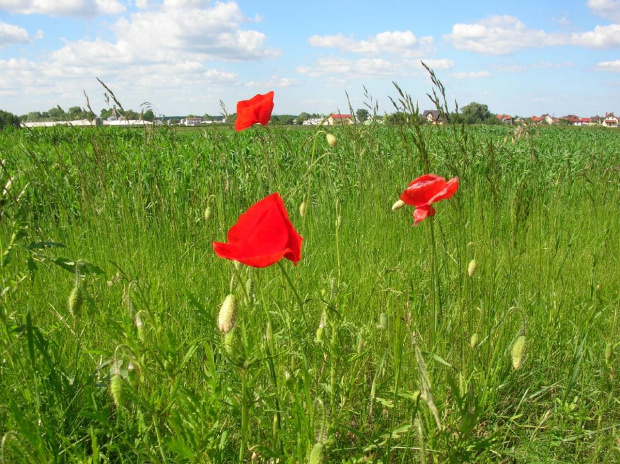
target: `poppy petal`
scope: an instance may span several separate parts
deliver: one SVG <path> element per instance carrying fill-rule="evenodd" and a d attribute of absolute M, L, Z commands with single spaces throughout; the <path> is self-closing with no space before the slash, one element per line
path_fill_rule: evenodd
<path fill-rule="evenodd" d="M 253 97 L 249 100 L 242 100 L 237 103 L 237 116 L 235 122 L 235 128 L 238 132 L 246 129 L 257 123 L 259 123 L 264 126 L 269 122 L 274 106 L 273 100 L 275 92 L 271 91 L 264 95 L 258 94 Z"/>
<path fill-rule="evenodd" d="M 444 178 L 431 174 L 427 174 L 412 181 L 409 186 L 401 195 L 400 199 L 406 203 L 413 206 L 421 206 L 430 203 L 434 195 L 435 195 L 446 187 L 446 182 Z"/>
<path fill-rule="evenodd" d="M 303 239 L 294 228 L 290 220 L 282 199 L 278 193 L 274 193 L 253 205 L 237 219 L 237 223 L 230 228 L 227 235 L 227 243 L 213 242 L 214 252 L 220 257 L 238 261 L 254 267 L 265 267 L 275 263 L 284 257 L 296 264 L 301 258 L 301 246 Z"/>

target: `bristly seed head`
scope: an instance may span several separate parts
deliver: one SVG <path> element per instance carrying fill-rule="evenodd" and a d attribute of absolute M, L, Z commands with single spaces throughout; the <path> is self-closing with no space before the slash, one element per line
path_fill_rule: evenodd
<path fill-rule="evenodd" d="M 211 206 L 209 206 L 205 209 L 204 218 L 205 216 L 205 221 L 207 222 L 211 219 L 212 215 L 212 210 Z"/>
<path fill-rule="evenodd" d="M 75 317 L 78 316 L 83 303 L 83 297 L 81 289 L 76 284 L 72 289 L 67 302 L 69 312 Z"/>
<path fill-rule="evenodd" d="M 218 326 L 219 330 L 225 334 L 229 333 L 233 328 L 235 324 L 236 318 L 236 303 L 234 294 L 229 294 L 225 299 L 220 309 L 218 320 Z"/>
<path fill-rule="evenodd" d="M 304 217 L 306 213 L 307 206 L 306 202 L 302 202 L 300 205 L 299 209 L 299 213 L 301 217 Z"/>
<path fill-rule="evenodd" d="M 471 338 L 470 341 L 470 345 L 472 349 L 476 348 L 476 347 L 478 344 L 478 334 L 476 333 L 474 333 Z"/>
<path fill-rule="evenodd" d="M 515 370 L 520 368 L 522 364 L 525 352 L 525 345 L 526 339 L 525 335 L 520 335 L 517 339 L 513 345 L 511 353 L 512 361 L 513 366 Z"/>

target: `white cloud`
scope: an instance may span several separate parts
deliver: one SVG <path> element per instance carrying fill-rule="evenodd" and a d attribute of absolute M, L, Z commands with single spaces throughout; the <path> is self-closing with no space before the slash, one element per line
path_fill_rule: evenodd
<path fill-rule="evenodd" d="M 55 16 L 67 16 L 90 17 L 98 15 L 115 15 L 125 11 L 125 6 L 117 0 L 12 0 L 0 0 L 0 9 L 15 13 L 24 14 L 37 14 Z"/>
<path fill-rule="evenodd" d="M 620 47 L 620 25 L 597 26 L 591 31 L 575 33 L 549 33 L 545 31 L 529 28 L 516 17 L 506 16 L 492 16 L 471 24 L 457 24 L 453 25 L 451 34 L 445 35 L 444 39 L 452 43 L 455 48 L 484 54 L 499 55 L 509 54 L 526 48 L 568 45 L 580 46 L 585 48 L 608 49 Z"/>
<path fill-rule="evenodd" d="M 540 62 L 532 64 L 531 67 L 536 69 L 553 68 L 562 68 L 567 67 L 574 66 L 574 63 L 570 62 L 553 63 L 546 61 L 540 61 Z"/>
<path fill-rule="evenodd" d="M 333 48 L 346 52 L 373 55 L 388 53 L 400 54 L 404 56 L 415 56 L 431 51 L 433 47 L 433 38 L 429 36 L 418 38 L 410 31 L 386 31 L 378 34 L 366 40 L 357 41 L 352 37 L 347 37 L 341 34 L 321 36 L 317 35 L 312 36 L 308 39 L 308 43 L 312 46 L 316 47 Z"/>
<path fill-rule="evenodd" d="M 517 18 L 506 15 L 504 16 L 492 16 L 479 21 L 473 24 L 467 24 L 459 23 L 452 26 L 452 33 L 444 36 L 446 40 L 452 43 L 455 48 L 480 53 L 496 55 L 508 54 L 529 47 L 540 47 L 550 45 L 560 45 L 565 41 L 562 34 L 549 34 L 541 30 L 530 29 Z"/>
<path fill-rule="evenodd" d="M 18 44 L 30 43 L 31 39 L 28 32 L 24 29 L 18 26 L 13 25 L 5 23 L 0 20 L 0 49 L 13 45 Z"/>
<path fill-rule="evenodd" d="M 349 59 L 338 57 L 328 57 L 318 59 L 311 65 L 297 66 L 296 71 L 313 78 L 328 76 L 332 79 L 339 79 L 338 83 L 342 85 L 353 79 L 391 79 L 408 77 L 427 74 L 420 60 L 400 59 L 391 60 L 380 58 Z M 454 62 L 449 59 L 423 59 L 424 63 L 433 70 L 444 70 L 454 68 Z"/>
<path fill-rule="evenodd" d="M 507 73 L 519 73 L 524 72 L 527 68 L 526 66 L 515 64 L 491 64 L 490 67 L 492 67 L 495 71 Z"/>
<path fill-rule="evenodd" d="M 491 76 L 489 75 L 491 74 L 487 71 L 476 71 L 474 72 L 458 72 L 452 73 L 452 76 L 457 79 L 478 78 L 482 78 Z"/>
<path fill-rule="evenodd" d="M 105 65 L 112 68 L 131 63 L 172 63 L 185 60 L 208 61 L 212 60 L 235 61 L 248 61 L 277 56 L 278 52 L 265 47 L 266 36 L 260 32 L 241 29 L 242 23 L 249 21 L 243 14 L 236 3 L 216 3 L 213 8 L 172 8 L 169 1 L 159 9 L 135 12 L 128 18 L 120 18 L 110 27 L 116 35 L 116 41 L 106 41 L 99 39 L 92 41 L 84 39 L 66 43 L 65 46 L 51 54 L 52 59 L 68 65 L 85 67 Z"/>
<path fill-rule="evenodd" d="M 620 47 L 620 24 L 613 24 L 606 26 L 595 26 L 593 31 L 582 33 L 576 33 L 571 35 L 571 42 L 575 45 L 583 46 L 587 48 L 608 49 Z"/>
<path fill-rule="evenodd" d="M 615 22 L 620 22 L 620 0 L 588 0 L 587 6 L 592 9 L 594 13 L 600 16 Z"/>
<path fill-rule="evenodd" d="M 296 84 L 297 82 L 296 80 L 284 77 L 272 76 L 269 80 L 265 81 L 251 81 L 246 84 L 249 88 L 267 89 L 286 88 Z"/>
<path fill-rule="evenodd" d="M 454 66 L 454 61 L 449 59 L 424 59 L 423 62 L 430 68 L 434 70 L 443 70 L 452 69 Z"/>
<path fill-rule="evenodd" d="M 619 72 L 620 72 L 620 60 L 614 60 L 616 61 L 611 61 L 601 62 L 597 64 L 597 69 L 604 71 Z"/>

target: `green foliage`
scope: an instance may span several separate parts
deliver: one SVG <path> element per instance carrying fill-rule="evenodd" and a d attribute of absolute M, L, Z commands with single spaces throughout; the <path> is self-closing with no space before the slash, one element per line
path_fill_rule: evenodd
<path fill-rule="evenodd" d="M 0 130 L 10 127 L 20 128 L 20 118 L 15 115 L 11 113 L 6 111 L 0 110 Z"/>
<path fill-rule="evenodd" d="M 356 117 L 359 121 L 363 123 L 364 122 L 369 118 L 370 114 L 368 110 L 363 108 L 356 110 Z"/>
<path fill-rule="evenodd" d="M 479 103 L 473 102 L 461 108 L 460 116 L 462 121 L 468 124 L 476 124 L 487 123 L 491 121 L 495 122 L 495 117 L 489 110 L 487 105 Z"/>
<path fill-rule="evenodd" d="M 1 133 L 0 246 L 4 262 L 0 270 L 0 431 L 3 462 L 234 462 L 256 460 L 350 462 L 617 462 L 620 415 L 618 336 L 620 229 L 617 134 L 613 131 L 566 128 L 418 126 L 411 105 L 399 105 L 399 125 L 330 127 L 339 144 L 332 148 L 317 128 L 183 131 L 172 128 L 46 128 Z M 273 191 L 281 192 L 293 223 L 305 240 L 298 267 L 240 268 L 215 256 L 210 242 L 224 240 L 228 229 L 246 208 Z M 393 212 L 389 209 L 410 181 L 427 171 L 461 180 L 457 195 L 436 205 L 437 214 L 412 228 L 412 207 Z M 220 303 L 230 293 L 237 297 L 237 324 L 227 341 L 217 328 Z M 521 336 L 528 340 L 517 369 L 513 368 L 512 349 Z M 70 314 L 68 302 L 77 287 L 83 300 L 80 311 Z M 477 271 L 467 273 L 474 258 Z"/>

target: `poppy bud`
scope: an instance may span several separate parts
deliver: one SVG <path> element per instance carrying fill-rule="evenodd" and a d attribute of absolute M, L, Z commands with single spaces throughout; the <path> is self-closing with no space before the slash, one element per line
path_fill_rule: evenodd
<path fill-rule="evenodd" d="M 67 302 L 69 312 L 75 317 L 77 317 L 80 311 L 81 307 L 83 303 L 83 297 L 81 289 L 76 285 L 72 289 Z"/>
<path fill-rule="evenodd" d="M 330 147 L 336 147 L 337 143 L 337 138 L 332 134 L 326 134 L 326 140 Z"/>
<path fill-rule="evenodd" d="M 300 216 L 304 217 L 306 212 L 307 207 L 306 202 L 303 202 L 300 204 L 299 211 Z"/>
<path fill-rule="evenodd" d="M 293 391 L 294 389 L 295 380 L 293 376 L 289 370 L 286 370 L 284 373 L 285 380 L 285 384 L 290 391 Z"/>
<path fill-rule="evenodd" d="M 380 314 L 379 327 L 381 329 L 386 329 L 387 327 L 388 318 L 386 313 L 382 313 Z"/>
<path fill-rule="evenodd" d="M 144 342 L 144 324 L 142 320 L 141 315 L 142 311 L 138 311 L 135 318 L 135 323 L 137 331 L 138 339 L 143 342 Z"/>
<path fill-rule="evenodd" d="M 402 200 L 399 200 L 395 202 L 392 207 L 392 211 L 395 211 L 401 208 L 407 204 Z"/>
<path fill-rule="evenodd" d="M 613 353 L 612 343 L 611 342 L 607 342 L 605 348 L 604 356 L 605 358 L 606 363 L 608 363 L 608 365 L 610 361 Z"/>
<path fill-rule="evenodd" d="M 475 273 L 477 264 L 475 259 L 472 259 L 469 264 L 468 267 L 468 275 L 469 277 L 473 277 L 474 273 Z"/>
<path fill-rule="evenodd" d="M 273 332 L 272 325 L 270 321 L 268 321 L 266 327 L 265 338 L 268 344 L 271 344 L 273 340 Z"/>
<path fill-rule="evenodd" d="M 309 464 L 322 464 L 324 461 L 324 444 L 320 442 L 317 442 L 314 446 L 311 451 L 309 460 Z"/>
<path fill-rule="evenodd" d="M 127 367 L 127 378 L 131 386 L 137 386 L 139 382 L 139 374 L 135 364 L 131 361 L 130 361 Z"/>
<path fill-rule="evenodd" d="M 472 349 L 476 348 L 476 347 L 478 343 L 478 334 L 476 333 L 474 333 L 471 338 L 470 341 L 470 345 Z"/>
<path fill-rule="evenodd" d="M 209 205 L 205 210 L 204 217 L 205 217 L 205 221 L 208 222 L 212 216 L 212 209 Z"/>
<path fill-rule="evenodd" d="M 219 330 L 225 334 L 229 333 L 233 328 L 235 324 L 236 316 L 236 303 L 235 298 L 233 294 L 229 294 L 225 299 L 221 307 L 218 318 L 218 326 Z"/>
<path fill-rule="evenodd" d="M 317 328 L 316 335 L 316 339 L 317 343 L 323 343 L 324 339 L 324 327 L 320 326 Z"/>
<path fill-rule="evenodd" d="M 512 362 L 514 369 L 518 369 L 521 367 L 525 352 L 525 346 L 526 338 L 524 335 L 520 335 L 515 342 L 512 348 L 511 354 Z"/>

